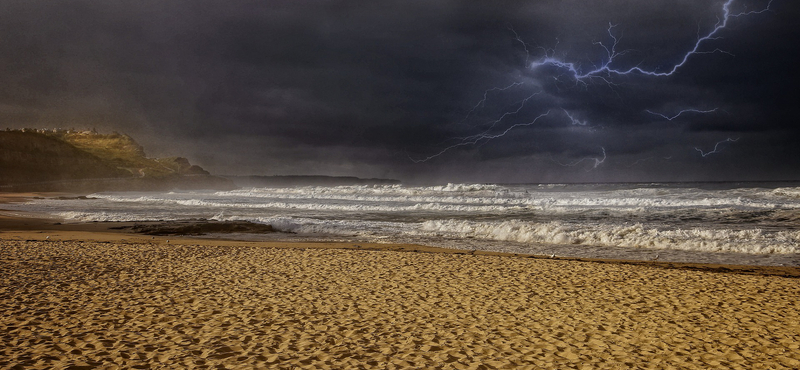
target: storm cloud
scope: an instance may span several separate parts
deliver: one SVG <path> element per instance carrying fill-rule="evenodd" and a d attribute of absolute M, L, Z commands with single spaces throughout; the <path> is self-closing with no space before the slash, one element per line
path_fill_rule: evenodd
<path fill-rule="evenodd" d="M 800 126 L 796 117 L 798 52 L 800 3 L 774 0 L 766 12 L 736 17 L 671 77 L 655 77 L 635 73 L 578 81 L 558 66 L 529 67 L 546 56 L 561 59 L 588 71 L 606 62 L 606 49 L 617 39 L 616 67 L 663 71 L 678 63 L 699 37 L 719 23 L 724 1 L 632 1 L 590 2 L 571 0 L 484 2 L 432 0 L 418 1 L 231 1 L 4 1 L 0 6 L 0 116 L 6 127 L 87 127 L 128 133 L 142 143 L 150 156 L 181 155 L 217 174 L 313 174 L 391 177 L 413 182 L 477 181 L 482 182 L 649 181 L 800 179 Z M 766 8 L 768 1 L 740 0 L 730 6 L 734 14 Z M 668 120 L 687 108 L 708 113 L 689 112 Z M 720 152 L 703 156 L 717 146 Z"/>

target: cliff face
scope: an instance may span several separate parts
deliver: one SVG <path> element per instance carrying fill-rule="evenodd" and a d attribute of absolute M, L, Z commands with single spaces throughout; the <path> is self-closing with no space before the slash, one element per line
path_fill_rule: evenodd
<path fill-rule="evenodd" d="M 91 131 L 43 130 L 23 130 L 0 131 L 0 190 L 37 191 L 90 191 L 113 190 L 152 190 L 218 188 L 229 189 L 235 186 L 228 180 L 212 176 L 199 166 L 191 165 L 187 159 L 179 157 L 157 159 L 147 158 L 141 146 L 128 136 L 121 134 L 99 134 Z"/>
<path fill-rule="evenodd" d="M 158 158 L 160 159 L 147 158 L 142 147 L 128 135 L 116 133 L 110 134 L 100 134 L 90 131 L 68 131 L 44 131 L 46 135 L 58 139 L 99 158 L 109 165 L 126 170 L 134 177 L 153 177 L 158 178 L 176 175 L 187 175 L 210 174 L 198 166 L 192 166 L 187 159 L 180 157 Z"/>
<path fill-rule="evenodd" d="M 109 178 L 132 177 L 130 172 L 113 166 L 97 157 L 60 140 L 36 132 L 0 131 L 0 185 L 92 178 Z"/>

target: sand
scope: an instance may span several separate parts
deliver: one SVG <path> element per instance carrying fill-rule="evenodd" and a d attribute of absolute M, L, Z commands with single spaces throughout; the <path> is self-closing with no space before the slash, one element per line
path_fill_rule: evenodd
<path fill-rule="evenodd" d="M 315 369 L 402 368 L 488 369 L 497 368 L 677 368 L 800 369 L 800 268 L 792 267 L 731 266 L 634 261 L 555 259 L 490 252 L 469 252 L 402 244 L 302 243 L 255 242 L 137 235 L 120 230 L 121 223 L 61 224 L 55 220 L 0 211 L 0 369 L 163 368 L 303 368 Z M 19 201 L 38 194 L 14 195 L 0 193 L 0 203 Z"/>
<path fill-rule="evenodd" d="M 372 368 L 698 368 L 800 368 L 800 281 L 790 277 L 665 268 L 640 265 L 453 253 L 416 253 L 388 250 L 341 249 L 267 244 L 136 237 L 116 233 L 97 238 L 63 232 L 50 238 L 42 232 L 12 233 L 0 232 L 0 368 L 298 368 L 321 369 Z"/>

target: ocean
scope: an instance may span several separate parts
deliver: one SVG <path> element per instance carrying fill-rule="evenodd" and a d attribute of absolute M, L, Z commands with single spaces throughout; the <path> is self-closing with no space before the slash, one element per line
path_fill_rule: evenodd
<path fill-rule="evenodd" d="M 331 240 L 353 242 L 411 243 L 468 250 L 486 250 L 565 257 L 605 258 L 735 264 L 800 266 L 800 183 L 626 183 L 622 184 L 452 184 L 437 186 L 378 185 L 321 187 L 247 188 L 231 191 L 179 191 L 159 193 L 114 192 L 90 194 L 86 199 L 36 199 L 26 203 L 3 206 L 24 211 L 46 213 L 70 222 L 184 220 L 188 219 L 243 220 L 272 225 L 279 233 L 232 236 L 243 239 L 305 241 Z"/>

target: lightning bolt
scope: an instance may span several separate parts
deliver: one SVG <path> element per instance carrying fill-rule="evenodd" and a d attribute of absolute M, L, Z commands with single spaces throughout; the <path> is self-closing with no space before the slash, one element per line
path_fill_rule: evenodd
<path fill-rule="evenodd" d="M 585 85 L 592 81 L 601 81 L 611 86 L 619 86 L 613 82 L 613 77 L 632 74 L 656 77 L 665 77 L 673 75 L 689 62 L 694 54 L 729 53 L 718 48 L 712 49 L 704 47 L 709 43 L 720 38 L 719 33 L 728 26 L 731 19 L 758 14 L 770 11 L 774 0 L 770 0 L 763 9 L 732 14 L 731 10 L 734 0 L 726 0 L 722 6 L 722 15 L 710 30 L 702 35 L 698 26 L 697 37 L 693 45 L 676 58 L 677 62 L 664 69 L 658 67 L 652 70 L 644 68 L 639 65 L 628 67 L 617 66 L 619 58 L 627 54 L 630 50 L 620 50 L 621 34 L 615 31 L 617 25 L 609 23 L 607 31 L 610 42 L 592 42 L 604 52 L 599 62 L 586 69 L 579 64 L 555 57 L 555 49 L 547 49 L 540 46 L 534 48 L 543 50 L 543 55 L 537 60 L 529 62 L 531 50 L 528 45 L 513 28 L 509 27 L 514 36 L 514 40 L 522 45 L 526 53 L 525 67 L 532 71 L 545 67 L 552 67 L 561 71 L 551 76 L 558 82 L 564 75 L 578 83 Z M 522 100 L 517 110 L 507 111 L 495 120 L 483 123 L 489 126 L 478 134 L 450 139 L 458 142 L 442 149 L 436 153 L 421 159 L 408 158 L 415 163 L 425 162 L 441 155 L 455 148 L 480 144 L 485 144 L 490 141 L 504 136 L 518 127 L 532 125 L 544 117 L 549 115 L 553 109 L 561 109 L 573 125 L 588 126 L 588 121 L 578 119 L 566 109 L 557 105 L 551 105 L 547 112 L 539 115 L 530 122 L 514 124 L 499 132 L 495 132 L 507 116 L 519 114 L 528 101 L 541 92 L 533 94 Z M 466 121 L 480 108 L 485 106 L 490 94 L 496 92 L 500 93 L 524 84 L 521 82 L 514 82 L 507 86 L 490 88 L 484 91 L 483 96 L 467 113 L 462 122 Z M 708 110 L 692 109 L 684 109 L 673 115 L 669 115 L 649 110 L 644 111 L 670 121 L 687 114 L 707 114 L 715 112 L 718 108 Z M 602 157 L 586 157 L 566 164 L 555 161 L 563 166 L 575 166 L 586 161 L 594 161 L 592 170 L 603 164 L 607 157 L 605 148 L 601 147 Z M 739 140 L 730 138 L 717 143 L 712 151 L 708 152 L 695 148 L 704 157 L 718 152 L 721 144 Z"/>
<path fill-rule="evenodd" d="M 682 115 L 688 113 L 696 113 L 705 114 L 712 113 L 718 110 L 717 108 L 713 108 L 715 109 L 707 110 L 687 109 L 683 110 L 672 116 L 668 116 L 664 114 L 655 112 L 650 110 L 645 110 L 645 112 L 661 117 L 669 121 L 676 119 Z"/>
<path fill-rule="evenodd" d="M 525 66 L 526 64 L 527 66 L 530 55 L 530 53 L 527 46 L 528 46 L 526 42 L 522 40 L 518 33 L 515 31 L 513 27 L 509 26 L 508 29 L 513 33 L 515 37 L 515 41 L 520 42 L 518 43 L 522 44 L 524 50 L 525 50 L 526 55 L 525 62 Z"/>
<path fill-rule="evenodd" d="M 655 158 L 653 157 L 645 157 L 647 158 L 638 159 L 633 162 L 629 165 L 626 167 L 632 167 L 641 163 L 652 160 Z"/>
<path fill-rule="evenodd" d="M 532 94 L 521 101 L 519 107 L 515 111 L 511 111 L 505 112 L 497 119 L 493 121 L 487 123 L 491 125 L 483 132 L 486 132 L 492 129 L 505 118 L 510 115 L 514 115 L 520 112 L 525 105 L 529 100 L 535 96 L 540 94 L 542 92 L 537 92 Z M 458 138 L 462 140 L 468 139 L 475 135 L 461 138 Z"/>
<path fill-rule="evenodd" d="M 704 152 L 702 149 L 695 147 L 694 149 L 700 153 L 702 157 L 708 157 L 706 156 L 713 154 L 718 153 L 722 150 L 718 147 L 722 144 L 728 142 L 735 142 L 739 140 L 739 138 L 734 139 L 728 138 L 727 139 L 720 141 L 715 144 L 714 149 L 708 152 Z"/>
<path fill-rule="evenodd" d="M 585 126 L 589 125 L 587 120 L 581 121 L 577 119 L 565 109 L 562 108 L 563 111 L 570 120 L 573 126 L 574 125 Z"/>
<path fill-rule="evenodd" d="M 595 161 L 594 162 L 593 168 L 597 168 L 599 165 L 604 163 L 607 157 L 606 155 L 606 151 L 604 147 L 601 147 L 603 157 L 601 158 L 603 159 L 597 158 L 591 158 Z"/>
<path fill-rule="evenodd" d="M 659 77 L 671 76 L 687 63 L 690 57 L 695 54 L 705 54 L 724 51 L 717 49 L 710 51 L 700 51 L 701 46 L 708 41 L 719 39 L 716 35 L 723 29 L 726 28 L 730 19 L 749 15 L 758 14 L 769 11 L 773 0 L 769 2 L 763 10 L 743 12 L 736 14 L 731 14 L 730 7 L 735 0 L 727 0 L 722 7 L 724 17 L 716 23 L 712 30 L 703 36 L 698 37 L 693 47 L 685 53 L 679 62 L 675 64 L 666 72 L 660 72 L 656 70 L 647 70 L 637 66 L 624 69 L 612 67 L 615 59 L 626 53 L 616 51 L 620 38 L 616 37 L 613 32 L 614 25 L 610 24 L 607 31 L 612 40 L 610 47 L 601 42 L 594 43 L 605 50 L 606 56 L 601 64 L 583 73 L 582 67 L 574 63 L 561 60 L 548 55 L 530 64 L 530 69 L 534 70 L 544 66 L 551 66 L 567 70 L 576 81 L 598 78 L 604 81 L 609 82 L 606 76 L 615 75 L 625 75 L 633 73 Z"/>
<path fill-rule="evenodd" d="M 437 153 L 422 159 L 416 159 L 409 157 L 409 159 L 415 163 L 425 162 L 437 157 L 454 148 L 465 146 L 474 145 L 483 140 L 488 141 L 502 137 L 511 131 L 519 127 L 530 126 L 536 123 L 540 119 L 550 114 L 550 109 L 545 113 L 541 114 L 528 123 L 518 123 L 510 126 L 500 133 L 494 134 L 490 134 L 491 128 L 486 130 L 483 132 L 478 134 L 463 138 L 461 142 L 454 144 L 443 149 Z"/>
<path fill-rule="evenodd" d="M 413 162 L 417 163 L 424 162 L 433 158 L 437 157 L 442 154 L 453 148 L 466 145 L 474 145 L 483 139 L 490 139 L 483 142 L 485 143 L 494 138 L 489 133 L 504 119 L 508 116 L 518 114 L 528 101 L 535 96 L 542 92 L 537 92 L 532 94 L 521 101 L 519 106 L 516 110 L 503 113 L 498 119 L 488 122 L 489 126 L 480 133 L 464 137 L 458 137 L 446 140 L 449 141 L 455 139 L 460 141 L 460 142 L 445 148 L 438 153 L 423 159 L 414 159 L 409 157 Z"/>
<path fill-rule="evenodd" d="M 473 108 L 469 110 L 462 122 L 467 120 L 472 113 L 480 107 L 483 106 L 488 98 L 488 93 L 495 91 L 505 91 L 514 87 L 519 86 L 523 84 L 523 82 L 515 82 L 505 87 L 497 87 L 491 88 L 485 91 L 482 98 Z"/>
<path fill-rule="evenodd" d="M 573 167 L 579 164 L 589 160 L 594 162 L 592 169 L 596 169 L 600 165 L 604 163 L 607 158 L 605 147 L 601 147 L 602 154 L 602 158 L 598 157 L 585 157 L 575 161 L 567 163 L 562 163 L 558 161 L 551 157 L 550 159 L 554 162 L 562 166 L 567 167 Z"/>

